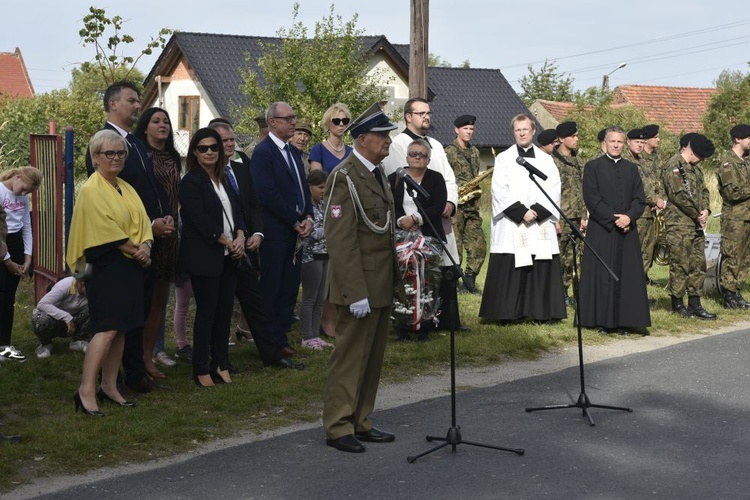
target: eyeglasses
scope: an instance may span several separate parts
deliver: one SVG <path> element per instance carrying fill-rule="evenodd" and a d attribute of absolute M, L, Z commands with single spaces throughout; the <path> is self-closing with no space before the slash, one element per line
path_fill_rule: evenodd
<path fill-rule="evenodd" d="M 289 123 L 295 122 L 297 121 L 297 117 L 294 113 L 290 115 L 286 116 L 274 116 L 271 118 L 282 119 Z"/>
<path fill-rule="evenodd" d="M 219 148 L 219 147 L 218 143 L 212 143 L 214 144 L 206 145 L 197 145 L 196 148 L 200 153 L 204 154 L 208 152 L 209 150 L 213 152 L 218 152 Z"/>
<path fill-rule="evenodd" d="M 422 118 L 429 117 L 433 114 L 432 113 L 431 111 L 425 111 L 421 112 L 410 112 L 410 114 L 415 115 L 416 115 Z"/>
<path fill-rule="evenodd" d="M 418 151 L 410 151 L 408 154 L 409 157 L 420 159 L 429 157 L 427 153 L 422 152 Z"/>
<path fill-rule="evenodd" d="M 98 153 L 98 154 L 103 155 L 108 159 L 113 159 L 116 157 L 119 159 L 124 159 L 127 155 L 127 151 L 125 150 L 106 150 L 108 151 L 103 151 Z"/>
<path fill-rule="evenodd" d="M 334 125 L 338 126 L 342 124 L 345 126 L 349 124 L 350 122 L 350 118 L 335 118 L 331 119 L 331 123 Z"/>

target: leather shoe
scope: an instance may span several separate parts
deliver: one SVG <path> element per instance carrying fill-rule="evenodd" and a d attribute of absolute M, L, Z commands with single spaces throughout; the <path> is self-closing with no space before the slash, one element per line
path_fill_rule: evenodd
<path fill-rule="evenodd" d="M 702 319 L 709 320 L 713 320 L 717 318 L 717 315 L 708 312 L 701 306 L 697 307 L 687 307 L 688 311 L 695 317 Z"/>
<path fill-rule="evenodd" d="M 369 431 L 363 432 L 358 432 L 355 434 L 356 438 L 360 441 L 378 443 L 384 443 L 391 442 L 395 441 L 395 435 L 378 429 L 373 427 Z"/>
<path fill-rule="evenodd" d="M 144 394 L 152 392 L 155 388 L 150 379 L 146 377 L 144 377 L 139 380 L 135 382 L 129 382 L 125 384 L 128 389 L 135 392 L 140 394 Z"/>
<path fill-rule="evenodd" d="M 283 369 L 288 369 L 303 370 L 307 367 L 301 363 L 296 363 L 287 357 L 283 357 L 278 360 L 270 365 L 270 366 Z"/>
<path fill-rule="evenodd" d="M 282 357 L 291 358 L 303 358 L 308 357 L 304 354 L 303 354 L 288 346 L 283 348 L 279 349 L 279 353 L 280 353 Z"/>
<path fill-rule="evenodd" d="M 366 451 L 366 449 L 359 440 L 352 435 L 347 435 L 337 439 L 326 439 L 326 444 L 340 451 L 352 453 L 362 453 Z"/>

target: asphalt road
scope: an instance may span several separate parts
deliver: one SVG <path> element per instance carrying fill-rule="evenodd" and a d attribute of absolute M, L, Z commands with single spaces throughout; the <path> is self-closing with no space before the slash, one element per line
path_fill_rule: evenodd
<path fill-rule="evenodd" d="M 449 397 L 439 397 L 375 413 L 373 420 L 378 427 L 397 433 L 395 444 L 369 444 L 365 454 L 345 454 L 326 447 L 322 429 L 318 427 L 213 452 L 153 470 L 82 483 L 41 497 L 52 499 L 300 499 L 369 498 L 491 499 L 504 498 L 699 499 L 750 498 L 750 474 L 747 464 L 750 453 L 750 330 L 695 339 L 657 350 L 592 363 L 586 367 L 586 391 L 592 403 L 633 408 L 633 413 L 595 408 L 590 411 L 597 426 L 592 427 L 579 409 L 565 409 L 527 413 L 525 407 L 573 403 L 580 393 L 578 367 L 458 393 L 457 417 L 464 440 L 526 450 L 524 455 L 461 444 L 453 454 L 450 445 L 409 464 L 406 459 L 438 444 L 425 442 L 425 435 L 445 436 L 451 424 Z M 9 495 L 20 499 L 19 493 L 32 491 L 25 488 Z"/>

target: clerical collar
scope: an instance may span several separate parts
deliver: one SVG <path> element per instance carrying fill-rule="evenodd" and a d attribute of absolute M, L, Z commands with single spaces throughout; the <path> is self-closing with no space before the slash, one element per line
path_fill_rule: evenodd
<path fill-rule="evenodd" d="M 534 150 L 533 145 L 531 145 L 526 148 L 524 148 L 519 145 L 517 145 L 517 147 L 518 153 L 520 157 L 529 158 L 535 158 L 535 154 Z"/>
<path fill-rule="evenodd" d="M 408 128 L 408 127 L 404 129 L 403 133 L 407 134 L 410 137 L 415 140 L 420 139 L 426 140 L 431 149 L 433 147 L 432 146 L 427 136 L 421 136 L 413 132 Z"/>
<path fill-rule="evenodd" d="M 618 161 L 622 160 L 622 157 L 612 157 L 609 153 L 605 153 L 605 155 L 615 163 L 620 162 Z"/>

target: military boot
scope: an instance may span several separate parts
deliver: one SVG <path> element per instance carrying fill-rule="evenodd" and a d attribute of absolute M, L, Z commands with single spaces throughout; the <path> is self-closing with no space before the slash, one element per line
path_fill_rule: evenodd
<path fill-rule="evenodd" d="M 746 309 L 746 308 L 750 308 L 750 302 L 749 302 L 742 296 L 741 292 L 737 291 L 736 295 L 741 308 Z"/>
<path fill-rule="evenodd" d="M 472 272 L 465 272 L 463 278 L 463 283 L 466 291 L 472 294 L 480 294 L 479 290 L 476 287 L 476 274 Z"/>
<path fill-rule="evenodd" d="M 672 311 L 677 314 L 683 317 L 688 318 L 693 317 L 693 313 L 686 308 L 683 302 L 682 298 L 672 296 L 671 299 Z"/>
<path fill-rule="evenodd" d="M 687 309 L 692 315 L 700 318 L 706 320 L 713 320 L 717 318 L 717 315 L 710 313 L 705 310 L 701 304 L 700 297 L 698 296 L 689 296 L 688 301 L 688 305 Z"/>
<path fill-rule="evenodd" d="M 729 290 L 725 290 L 723 296 L 723 307 L 729 309 L 740 309 L 744 307 L 738 294 Z"/>

